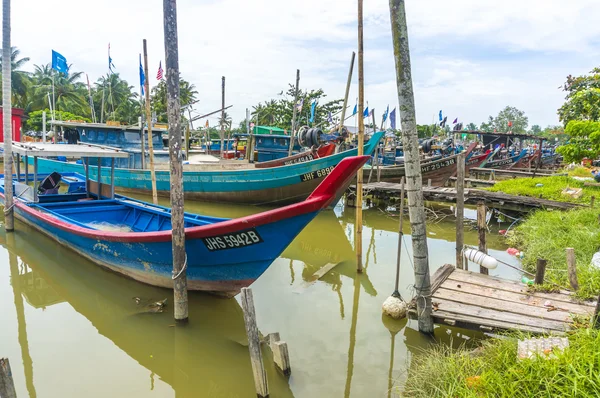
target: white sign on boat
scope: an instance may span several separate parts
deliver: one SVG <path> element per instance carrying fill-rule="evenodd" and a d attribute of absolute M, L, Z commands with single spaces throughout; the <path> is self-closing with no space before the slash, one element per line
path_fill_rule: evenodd
<path fill-rule="evenodd" d="M 58 156 L 79 157 L 102 158 L 128 158 L 129 154 L 121 149 L 103 146 L 87 144 L 58 144 L 31 142 L 13 142 L 12 147 L 12 152 L 23 156 L 52 157 Z"/>

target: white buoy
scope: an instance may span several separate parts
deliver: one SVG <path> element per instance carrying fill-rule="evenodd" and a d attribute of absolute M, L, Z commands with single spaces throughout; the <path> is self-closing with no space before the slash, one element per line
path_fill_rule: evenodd
<path fill-rule="evenodd" d="M 384 302 L 382 306 L 383 313 L 395 319 L 400 319 L 406 317 L 408 306 L 406 302 L 399 298 L 393 296 L 389 296 Z"/>
<path fill-rule="evenodd" d="M 469 259 L 467 260 L 472 261 L 477 264 L 488 269 L 494 269 L 498 266 L 498 261 L 494 258 L 480 251 L 473 249 L 466 249 L 463 254 Z"/>

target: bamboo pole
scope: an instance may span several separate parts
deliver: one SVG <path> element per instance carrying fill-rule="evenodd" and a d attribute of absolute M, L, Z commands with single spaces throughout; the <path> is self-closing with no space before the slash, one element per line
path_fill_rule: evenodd
<path fill-rule="evenodd" d="M 457 193 L 456 210 L 456 267 L 459 269 L 464 269 L 464 258 L 463 254 L 464 238 L 464 189 L 465 167 L 465 153 L 459 153 L 457 159 L 457 174 L 456 189 Z"/>
<path fill-rule="evenodd" d="M 152 194 L 153 204 L 158 204 L 156 181 L 156 176 L 154 162 L 153 137 L 152 130 L 152 120 L 151 113 L 150 94 L 148 72 L 147 42 L 144 38 L 143 42 L 144 64 L 144 72 L 146 77 L 145 82 L 145 108 L 147 125 L 149 154 L 150 160 L 150 167 L 152 190 Z"/>
<path fill-rule="evenodd" d="M 479 244 L 479 251 L 487 254 L 486 235 L 487 226 L 486 221 L 486 207 L 484 201 L 479 201 L 477 207 L 477 221 Z M 480 265 L 480 274 L 489 274 L 488 269 Z"/>
<path fill-rule="evenodd" d="M 11 59 L 11 45 L 10 24 L 11 20 L 10 7 L 10 0 L 3 0 L 2 59 L 5 60 L 2 64 L 2 88 L 3 100 L 2 98 L 4 153 L 4 191 L 5 201 L 4 205 L 5 227 L 6 232 L 14 230 L 13 195 L 13 187 L 12 176 L 13 172 L 12 139 L 12 106 L 11 102 L 12 98 L 11 81 L 11 62 L 6 61 Z"/>
<path fill-rule="evenodd" d="M 358 75 L 359 87 L 358 112 L 359 116 L 358 129 L 358 155 L 362 156 L 364 152 L 364 120 L 363 116 L 364 108 L 364 78 L 363 33 L 363 0 L 358 0 Z M 363 181 L 363 171 L 361 167 L 357 173 L 356 196 L 355 246 L 357 259 L 357 272 L 362 273 L 363 266 L 362 261 L 362 231 L 363 227 L 362 223 Z"/>
<path fill-rule="evenodd" d="M 352 78 L 355 58 L 355 52 L 352 52 L 351 61 L 348 76 L 343 106 L 341 114 L 340 124 L 338 128 L 338 134 L 341 134 L 343 126 L 345 120 L 345 116 L 347 105 Z"/>
<path fill-rule="evenodd" d="M 415 275 L 415 284 L 419 331 L 429 334 L 433 333 L 431 290 L 424 204 L 422 189 L 422 180 L 420 163 L 418 138 L 416 128 L 416 123 L 414 99 L 411 71 L 409 43 L 404 0 L 390 0 L 390 12 L 396 73 L 403 144 L 405 156 L 405 171 L 407 182 L 407 190 L 409 214 L 411 226 Z"/>
<path fill-rule="evenodd" d="M 293 106 L 292 124 L 291 129 L 290 138 L 290 144 L 288 150 L 288 156 L 292 155 L 294 144 L 294 138 L 296 130 L 296 125 L 297 107 L 299 91 L 300 71 L 301 70 L 297 69 L 296 77 L 295 94 L 295 98 Z M 258 125 L 258 119 L 257 122 Z"/>
<path fill-rule="evenodd" d="M 225 97 L 225 76 L 223 76 L 222 79 L 222 106 L 221 111 L 220 132 L 220 159 L 223 159 L 224 145 L 224 129 Z"/>
<path fill-rule="evenodd" d="M 167 109 L 169 129 L 170 181 L 171 222 L 172 226 L 173 276 L 174 284 L 174 317 L 177 323 L 187 323 L 188 315 L 187 274 L 186 276 L 187 260 L 185 249 L 184 211 L 184 202 L 182 178 L 181 127 L 179 73 L 177 23 L 176 0 L 163 0 L 165 56 L 167 95 Z"/>

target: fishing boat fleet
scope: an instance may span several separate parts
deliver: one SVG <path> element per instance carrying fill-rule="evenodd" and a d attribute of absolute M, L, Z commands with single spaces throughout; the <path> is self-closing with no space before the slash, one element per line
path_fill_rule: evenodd
<path fill-rule="evenodd" d="M 234 142 L 224 141 L 224 150 L 251 154 L 252 161 L 226 156 L 219 161 L 186 163 L 182 174 L 185 199 L 269 206 L 275 207 L 247 217 L 226 219 L 188 213 L 184 215 L 188 288 L 232 296 L 258 278 L 320 211 L 336 204 L 360 170 L 367 182 L 375 174 L 378 180 L 396 182 L 405 176 L 402 147 L 382 131 L 373 133 L 364 145 L 363 156 L 357 156 L 358 148 L 343 137 L 324 133 L 317 129 L 304 129 L 303 134 L 282 139 L 277 135 L 265 135 L 263 145 L 256 145 L 258 156 L 241 144 L 239 138 Z M 13 176 L 14 194 L 14 211 L 17 218 L 101 266 L 141 282 L 172 289 L 171 209 L 127 197 L 114 192 L 150 193 L 152 185 L 151 171 L 141 166 L 146 151 L 140 146 L 143 131 L 124 128 L 104 131 L 99 125 L 69 124 L 79 135 L 78 144 L 13 143 L 16 171 Z M 464 154 L 466 171 L 475 167 L 508 168 L 547 164 L 556 161 L 555 154 L 541 149 L 485 146 L 477 141 L 468 143 L 427 139 L 421 142 L 421 178 L 433 185 L 444 185 L 456 172 L 459 152 Z M 170 174 L 157 160 L 156 187 L 159 195 L 169 196 Z M 166 150 L 162 145 L 162 132 L 158 130 L 151 138 L 160 158 Z M 209 155 L 221 143 L 206 140 L 205 155 Z M 0 174 L 0 201 L 4 202 L 4 176 Z M 261 156 L 261 148 L 270 148 L 266 155 Z M 25 166 L 25 174 L 20 171 L 21 159 Z M 249 138 L 259 144 L 259 136 Z"/>

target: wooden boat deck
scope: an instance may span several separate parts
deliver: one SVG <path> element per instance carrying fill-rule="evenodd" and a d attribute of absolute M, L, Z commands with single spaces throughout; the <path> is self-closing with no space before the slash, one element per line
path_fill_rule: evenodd
<path fill-rule="evenodd" d="M 457 269 L 451 264 L 446 264 L 435 272 L 432 279 L 433 322 L 485 332 L 493 332 L 510 330 L 534 333 L 545 333 L 562 334 L 571 329 L 575 319 L 581 322 L 585 319 L 589 320 L 595 310 L 595 302 L 582 302 L 575 299 L 570 292 L 550 293 L 533 292 L 523 283 Z M 416 318 L 416 305 L 412 302 L 408 312 L 411 318 Z"/>
<path fill-rule="evenodd" d="M 577 208 L 583 206 L 575 203 L 562 202 L 532 197 L 511 195 L 501 192 L 494 192 L 470 188 L 464 190 L 464 200 L 466 204 L 475 204 L 480 201 L 484 201 L 488 207 L 497 208 L 513 209 L 519 211 L 526 211 L 539 208 L 567 210 L 568 209 Z M 384 199 L 392 197 L 398 197 L 402 186 L 398 183 L 378 182 L 364 184 L 363 189 L 364 195 L 371 195 L 379 199 Z M 455 188 L 445 187 L 435 187 L 423 186 L 423 192 L 425 200 L 432 201 L 455 202 L 457 194 Z M 356 189 L 354 185 L 349 188 L 353 191 Z"/>

